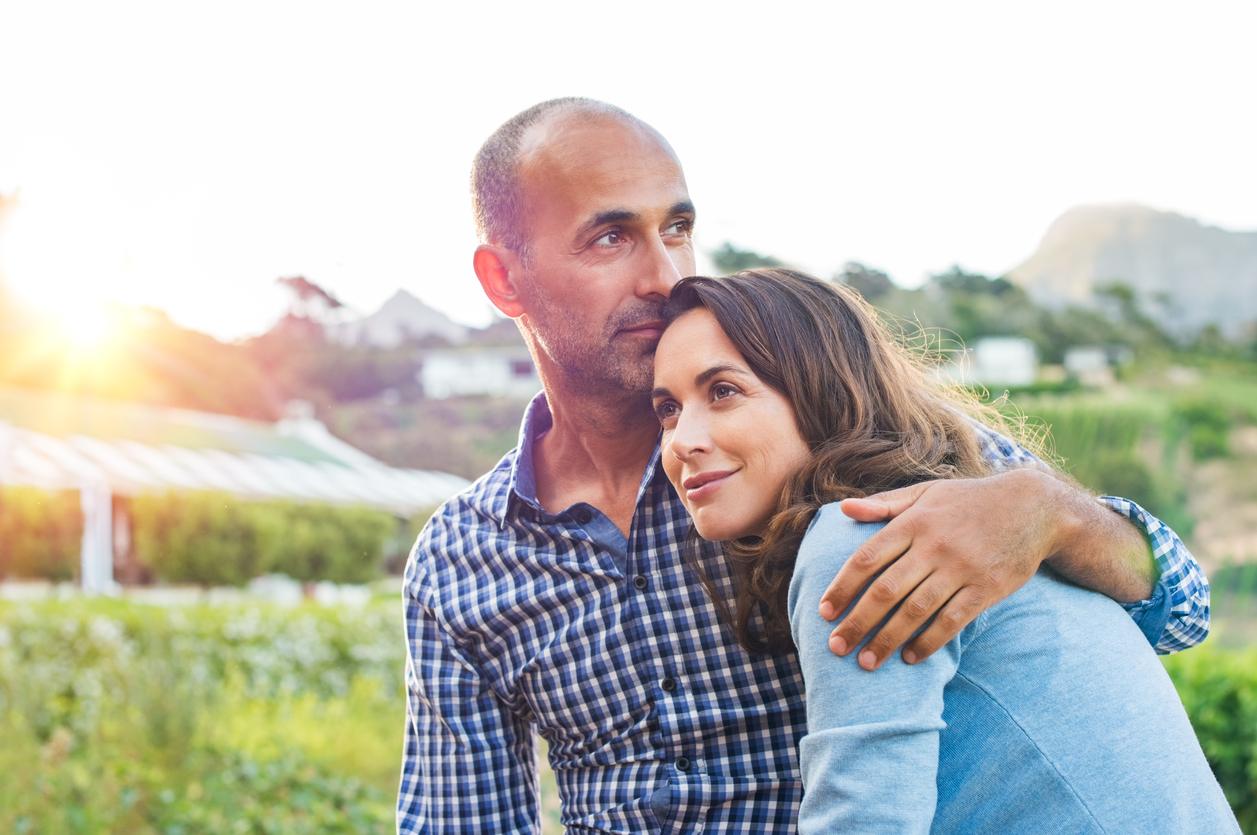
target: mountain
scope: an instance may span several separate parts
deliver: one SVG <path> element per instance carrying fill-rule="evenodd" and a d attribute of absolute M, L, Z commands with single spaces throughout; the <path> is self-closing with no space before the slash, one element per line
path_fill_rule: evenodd
<path fill-rule="evenodd" d="M 1244 335 L 1257 321 L 1257 232 L 1233 232 L 1205 225 L 1190 217 L 1131 204 L 1081 206 L 1070 210 L 1051 224 L 1035 255 L 1008 273 L 1007 278 L 1026 289 L 1037 302 L 1054 308 L 1091 302 L 1095 288 L 1120 282 L 1133 288 L 1144 310 L 1176 334 L 1189 335 L 1212 323 L 1231 336 Z"/>
<path fill-rule="evenodd" d="M 327 337 L 340 344 L 392 348 L 411 340 L 421 340 L 427 337 L 435 337 L 452 344 L 462 344 L 468 340 L 471 329 L 453 321 L 443 313 L 432 308 L 405 290 L 399 289 L 378 311 L 361 319 L 327 326 Z"/>

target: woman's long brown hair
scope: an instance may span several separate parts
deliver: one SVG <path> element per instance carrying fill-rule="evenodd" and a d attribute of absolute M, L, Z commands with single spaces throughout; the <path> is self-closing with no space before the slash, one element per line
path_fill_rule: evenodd
<path fill-rule="evenodd" d="M 855 291 L 789 269 L 755 269 L 723 278 L 691 277 L 677 283 L 663 312 L 668 321 L 698 306 L 709 310 L 760 381 L 785 396 L 793 408 L 798 430 L 813 454 L 807 464 L 787 482 L 764 535 L 721 544 L 733 575 L 732 601 L 726 598 L 700 560 L 697 536 L 692 530 L 688 561 L 738 640 L 749 652 L 785 652 L 793 649 L 787 606 L 787 595 L 797 550 L 816 511 L 827 503 L 903 487 L 928 480 L 984 476 L 990 474 L 970 414 L 1001 425 L 999 416 L 934 383 L 917 360 L 886 333 L 872 310 Z M 763 615 L 757 628 L 756 611 Z"/>

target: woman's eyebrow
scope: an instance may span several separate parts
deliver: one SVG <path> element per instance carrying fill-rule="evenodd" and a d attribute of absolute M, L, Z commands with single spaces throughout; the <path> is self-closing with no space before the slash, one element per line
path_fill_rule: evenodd
<path fill-rule="evenodd" d="M 665 387 L 660 386 L 654 388 L 651 393 L 651 398 L 666 397 L 671 396 L 670 391 Z"/>
<path fill-rule="evenodd" d="M 734 365 L 728 364 L 722 364 L 711 367 L 697 375 L 695 379 L 695 385 L 700 386 L 704 385 L 714 377 L 720 374 L 728 372 L 741 373 L 745 373 L 744 369 Z"/>

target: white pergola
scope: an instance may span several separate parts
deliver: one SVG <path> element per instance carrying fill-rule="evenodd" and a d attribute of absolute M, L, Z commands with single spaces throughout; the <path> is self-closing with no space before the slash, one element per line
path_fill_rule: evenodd
<path fill-rule="evenodd" d="M 0 484 L 79 490 L 84 518 L 80 580 L 85 593 L 110 593 L 116 589 L 113 574 L 114 539 L 112 497 L 170 490 L 221 490 L 250 500 L 281 499 L 374 507 L 404 518 L 443 502 L 470 483 L 452 474 L 389 467 L 330 434 L 321 422 L 309 418 L 289 419 L 272 424 L 207 413 L 3 388 L 0 392 Z"/>

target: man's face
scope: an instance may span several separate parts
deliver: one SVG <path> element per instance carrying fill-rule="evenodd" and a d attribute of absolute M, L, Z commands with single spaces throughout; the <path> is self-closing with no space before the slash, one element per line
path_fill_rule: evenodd
<path fill-rule="evenodd" d="M 527 137 L 520 167 L 531 250 L 519 290 L 525 311 L 520 320 L 575 391 L 591 394 L 624 391 L 648 394 L 652 383 L 654 350 L 663 329 L 659 310 L 676 282 L 696 270 L 691 236 L 694 214 L 680 164 L 663 139 L 647 128 L 617 119 L 558 118 L 537 128 Z"/>

